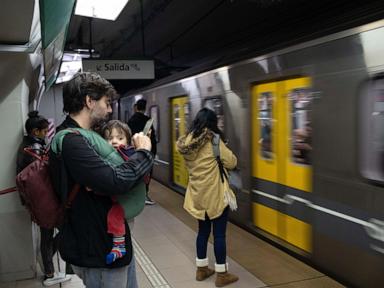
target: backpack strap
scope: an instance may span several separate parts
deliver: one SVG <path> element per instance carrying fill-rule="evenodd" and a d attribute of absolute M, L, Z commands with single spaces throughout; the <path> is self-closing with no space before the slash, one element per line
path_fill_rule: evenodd
<path fill-rule="evenodd" d="M 224 179 L 225 177 L 228 181 L 228 176 L 226 172 L 223 164 L 220 157 L 220 135 L 215 133 L 212 139 L 212 147 L 214 156 L 218 166 L 220 172 L 221 182 L 224 183 Z"/>
<path fill-rule="evenodd" d="M 35 150 L 32 148 L 26 147 L 23 149 L 24 153 L 25 153 L 33 157 L 34 158 L 39 160 L 42 161 L 48 158 L 47 154 L 48 156 L 49 146 L 48 149 L 44 151 L 45 152 L 41 154 L 37 154 Z"/>
<path fill-rule="evenodd" d="M 114 148 L 102 137 L 97 133 L 91 130 L 80 128 L 69 128 L 60 131 L 56 134 L 51 143 L 51 149 L 55 154 L 60 155 L 62 148 L 64 138 L 67 134 L 74 133 L 82 136 L 88 143 L 97 153 L 103 160 L 107 162 L 113 166 L 121 165 L 125 161 Z"/>
<path fill-rule="evenodd" d="M 52 151 L 56 154 L 60 154 L 62 150 L 62 145 L 65 134 L 66 135 L 70 133 L 81 134 L 81 128 L 66 128 L 56 133 L 56 134 L 52 140 L 51 143 L 50 147 Z"/>
<path fill-rule="evenodd" d="M 71 133 L 77 134 L 81 134 L 80 128 L 68 128 L 58 132 L 55 136 L 54 141 L 52 141 L 50 147 L 49 145 L 47 151 L 51 148 L 53 152 L 58 154 L 61 153 L 62 149 L 62 143 L 65 135 Z M 75 183 L 68 195 L 66 201 L 63 201 L 64 203 L 63 207 L 64 211 L 72 206 L 72 203 L 76 197 L 81 188 L 80 184 L 76 183 Z M 31 155 L 35 157 L 37 156 Z"/>
<path fill-rule="evenodd" d="M 214 157 L 217 159 L 218 157 L 220 160 L 220 148 L 219 150 L 220 136 L 218 134 L 214 133 L 214 135 L 212 139 L 212 144 Z"/>

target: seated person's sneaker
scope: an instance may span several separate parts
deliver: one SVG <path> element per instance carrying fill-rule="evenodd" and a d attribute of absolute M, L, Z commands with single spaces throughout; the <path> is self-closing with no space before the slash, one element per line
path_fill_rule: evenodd
<path fill-rule="evenodd" d="M 62 283 L 71 280 L 71 276 L 66 274 L 62 272 L 55 272 L 52 277 L 45 276 L 44 278 L 43 285 L 47 287 L 60 283 Z"/>
<path fill-rule="evenodd" d="M 156 204 L 156 202 L 152 200 L 149 196 L 146 196 L 145 204 L 148 205 L 152 205 Z"/>

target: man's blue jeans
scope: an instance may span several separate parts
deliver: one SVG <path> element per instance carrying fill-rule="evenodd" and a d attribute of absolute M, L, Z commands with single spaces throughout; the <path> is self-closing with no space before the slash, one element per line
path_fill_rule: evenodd
<path fill-rule="evenodd" d="M 128 266 L 123 266 L 125 267 L 111 269 L 99 268 L 92 268 L 80 267 L 72 265 L 74 272 L 82 279 L 85 286 L 95 288 L 126 288 L 127 286 Z"/>
<path fill-rule="evenodd" d="M 128 271 L 127 288 L 138 288 L 138 284 L 136 274 L 136 264 L 134 251 L 131 252 L 133 253 L 131 262 L 128 268 Z M 128 223 L 131 233 L 133 233 L 134 225 L 134 219 L 130 219 L 129 221 L 128 219 Z M 133 245 L 132 248 L 133 250 Z"/>
<path fill-rule="evenodd" d="M 119 268 L 110 269 L 96 268 L 92 268 L 80 267 L 72 265 L 74 272 L 82 279 L 85 286 L 95 288 L 138 288 L 137 280 L 136 275 L 136 269 L 135 260 L 133 256 L 130 265 Z"/>
<path fill-rule="evenodd" d="M 138 284 L 136 274 L 136 266 L 135 255 L 133 254 L 131 262 L 128 267 L 128 275 L 127 284 L 127 288 L 138 288 Z"/>
<path fill-rule="evenodd" d="M 226 264 L 226 228 L 228 220 L 228 214 L 229 208 L 227 207 L 219 217 L 212 220 L 210 220 L 206 214 L 205 220 L 198 220 L 199 227 L 196 242 L 197 255 L 198 259 L 203 259 L 207 258 L 207 249 L 208 239 L 211 232 L 211 226 L 213 226 L 214 246 L 214 251 L 217 264 Z"/>

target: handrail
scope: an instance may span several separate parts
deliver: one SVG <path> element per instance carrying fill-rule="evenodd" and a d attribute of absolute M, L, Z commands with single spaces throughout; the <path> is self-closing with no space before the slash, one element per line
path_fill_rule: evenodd
<path fill-rule="evenodd" d="M 11 187 L 6 189 L 0 190 L 0 195 L 6 194 L 9 193 L 15 192 L 17 191 L 17 187 Z"/>

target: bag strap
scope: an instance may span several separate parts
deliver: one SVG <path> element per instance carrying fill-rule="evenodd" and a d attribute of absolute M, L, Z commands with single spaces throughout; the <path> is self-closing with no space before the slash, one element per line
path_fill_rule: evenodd
<path fill-rule="evenodd" d="M 49 150 L 49 147 L 46 151 L 45 149 L 44 151 L 41 155 L 36 153 L 35 151 L 37 151 L 34 149 L 29 147 L 25 147 L 23 150 L 25 153 L 41 161 L 46 160 L 47 154 Z"/>
<path fill-rule="evenodd" d="M 220 140 L 220 135 L 214 133 L 214 135 L 212 139 L 212 147 L 214 156 L 217 163 L 220 172 L 221 182 L 224 183 L 224 178 L 228 180 L 228 176 L 226 172 L 223 164 L 220 157 L 220 146 L 219 148 Z"/>
<path fill-rule="evenodd" d="M 52 151 L 57 154 L 60 154 L 62 150 L 63 139 L 67 134 L 72 133 L 80 135 L 82 135 L 81 132 L 81 131 L 85 129 L 79 128 L 68 128 L 61 130 L 55 134 L 55 135 L 49 146 Z"/>
<path fill-rule="evenodd" d="M 216 159 L 217 159 L 217 156 L 220 160 L 220 148 L 219 150 L 220 136 L 218 134 L 214 134 L 213 138 L 212 139 L 213 149 L 213 153 Z"/>
<path fill-rule="evenodd" d="M 77 134 L 81 134 L 80 131 L 81 128 L 67 128 L 65 129 L 60 131 L 56 134 L 60 133 L 61 134 L 58 143 L 51 143 L 46 152 L 48 152 L 51 147 L 51 145 L 55 145 L 56 144 L 57 145 L 53 147 L 52 151 L 56 153 L 56 152 L 60 151 L 61 153 L 62 143 L 63 139 L 66 134 L 72 133 Z M 71 207 L 73 202 L 81 188 L 80 184 L 76 183 L 75 183 L 73 187 L 69 193 L 67 198 L 64 204 L 64 209 L 67 209 Z"/>

